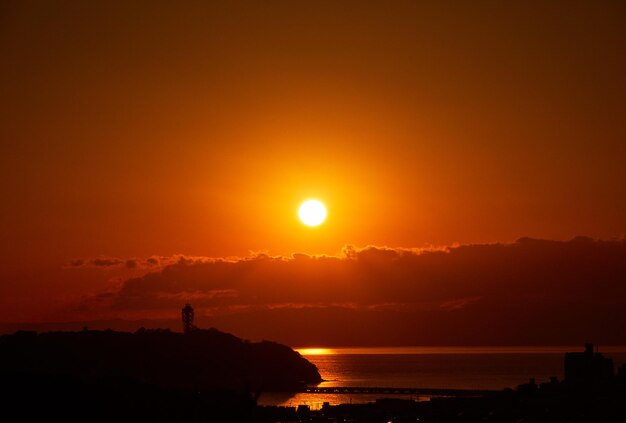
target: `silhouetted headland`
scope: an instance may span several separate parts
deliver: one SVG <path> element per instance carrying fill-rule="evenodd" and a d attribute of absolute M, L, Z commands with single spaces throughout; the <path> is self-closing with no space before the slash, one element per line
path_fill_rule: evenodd
<path fill-rule="evenodd" d="M 142 328 L 134 333 L 110 331 L 50 332 L 46 333 L 22 332 L 0 337 L 0 400 L 31 417 L 50 414 L 73 419 L 87 413 L 88 421 L 124 416 L 130 416 L 178 421 L 185 416 L 191 419 L 201 416 L 228 417 L 228 421 L 246 421 L 255 405 L 257 396 L 264 390 L 298 390 L 302 385 L 322 382 L 316 367 L 290 348 L 273 342 L 249 342 L 215 329 L 197 329 L 185 334 L 161 330 L 147 330 Z"/>
<path fill-rule="evenodd" d="M 168 388 L 221 389 L 251 389 L 286 390 L 297 389 L 303 384 L 319 383 L 321 379 L 316 367 L 290 348 L 273 342 L 248 342 L 215 329 L 197 329 L 187 334 L 176 333 L 165 330 L 151 330 L 141 329 L 133 333 L 109 331 L 53 332 L 46 333 L 22 332 L 0 337 L 0 370 L 4 372 L 24 372 L 70 376 L 86 381 L 94 381 L 111 377 L 122 377 L 149 383 Z"/>

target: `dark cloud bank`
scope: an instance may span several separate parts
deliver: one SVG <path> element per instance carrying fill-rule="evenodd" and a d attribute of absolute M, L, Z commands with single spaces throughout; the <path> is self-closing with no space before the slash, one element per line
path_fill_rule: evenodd
<path fill-rule="evenodd" d="M 295 255 L 288 258 L 262 255 L 240 260 L 180 259 L 158 271 L 126 281 L 118 292 L 103 294 L 86 300 L 80 308 L 85 311 L 109 311 L 111 315 L 162 316 L 169 310 L 175 319 L 181 305 L 189 299 L 198 310 L 200 326 L 214 326 L 253 339 L 266 338 L 297 345 L 311 345 L 530 344 L 578 344 L 585 341 L 626 345 L 626 240 L 603 241 L 581 238 L 560 242 L 523 238 L 511 244 L 468 245 L 437 251 L 424 251 L 371 247 L 360 249 L 345 247 L 342 257 Z M 171 319 L 170 324 L 178 329 L 178 322 Z"/>

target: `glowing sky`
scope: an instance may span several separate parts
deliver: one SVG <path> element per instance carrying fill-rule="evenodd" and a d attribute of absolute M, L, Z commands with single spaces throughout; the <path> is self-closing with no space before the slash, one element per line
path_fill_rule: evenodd
<path fill-rule="evenodd" d="M 3 2 L 0 8 L 0 264 L 0 322 L 36 319 L 41 308 L 113 288 L 130 275 L 67 272 L 70 261 L 112 257 L 122 261 L 160 256 L 242 257 L 260 251 L 288 256 L 295 252 L 337 254 L 344 245 L 418 247 L 513 241 L 522 236 L 562 240 L 582 235 L 606 240 L 626 233 L 626 7 L 621 1 L 545 2 L 373 2 L 355 1 L 187 2 Z M 328 208 L 328 219 L 313 231 L 299 222 L 296 208 L 307 198 L 320 198 Z M 144 270 L 130 268 L 131 275 L 140 276 Z"/>

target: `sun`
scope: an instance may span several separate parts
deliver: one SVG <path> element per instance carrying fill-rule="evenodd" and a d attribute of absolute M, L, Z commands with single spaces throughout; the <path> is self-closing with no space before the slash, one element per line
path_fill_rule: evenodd
<path fill-rule="evenodd" d="M 301 204 L 298 213 L 300 220 L 306 225 L 311 227 L 320 225 L 326 219 L 327 213 L 325 206 L 319 200 L 310 199 Z"/>

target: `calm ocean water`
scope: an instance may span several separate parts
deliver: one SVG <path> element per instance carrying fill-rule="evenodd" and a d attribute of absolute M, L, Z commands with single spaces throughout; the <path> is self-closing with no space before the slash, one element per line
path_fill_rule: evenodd
<path fill-rule="evenodd" d="M 570 347 L 433 347 L 306 349 L 297 350 L 310 361 L 316 365 L 325 381 L 319 386 L 358 386 L 467 389 L 503 389 L 507 387 L 515 387 L 533 377 L 539 382 L 548 381 L 551 375 L 563 379 L 563 358 L 565 351 L 583 351 L 583 346 Z M 326 400 L 332 404 L 373 401 L 382 395 L 346 394 L 289 394 L 267 393 L 261 396 L 259 403 L 266 405 L 293 405 L 306 404 L 318 409 Z M 599 351 L 613 359 L 616 368 L 626 361 L 626 347 L 602 347 Z M 427 397 L 396 396 L 396 398 L 410 398 L 427 401 Z"/>

